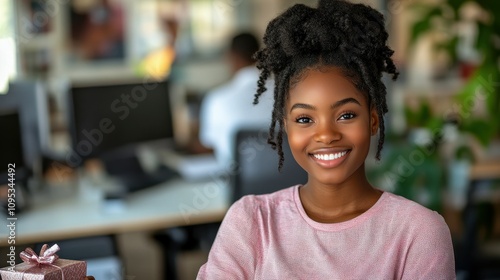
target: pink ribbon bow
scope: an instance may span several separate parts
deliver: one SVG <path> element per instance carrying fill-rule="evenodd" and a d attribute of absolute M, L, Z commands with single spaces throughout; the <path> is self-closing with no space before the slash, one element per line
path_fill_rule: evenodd
<path fill-rule="evenodd" d="M 35 251 L 30 248 L 28 248 L 21 252 L 20 255 L 21 258 L 25 263 L 32 264 L 40 265 L 44 264 L 46 265 L 50 265 L 54 262 L 59 258 L 55 253 L 60 250 L 60 247 L 56 244 L 55 244 L 48 249 L 47 250 L 48 245 L 44 244 L 41 249 L 39 255 L 36 254 Z"/>

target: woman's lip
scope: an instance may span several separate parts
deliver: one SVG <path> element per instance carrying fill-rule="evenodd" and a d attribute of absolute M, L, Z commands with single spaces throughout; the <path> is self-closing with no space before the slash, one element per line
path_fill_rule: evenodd
<path fill-rule="evenodd" d="M 326 160 L 315 158 L 314 154 L 330 154 L 325 151 L 321 152 L 316 152 L 313 154 L 310 154 L 310 156 L 316 163 L 325 168 L 333 168 L 338 166 L 344 162 L 345 160 L 349 155 L 351 151 L 350 149 L 339 151 L 338 149 L 336 153 L 345 151 L 347 153 L 346 154 L 338 158 L 330 160 Z"/>
<path fill-rule="evenodd" d="M 341 152 L 346 151 L 350 151 L 351 149 L 347 147 L 334 147 L 336 148 L 330 147 L 332 148 L 322 148 L 314 150 L 308 153 L 313 154 L 332 154 Z"/>

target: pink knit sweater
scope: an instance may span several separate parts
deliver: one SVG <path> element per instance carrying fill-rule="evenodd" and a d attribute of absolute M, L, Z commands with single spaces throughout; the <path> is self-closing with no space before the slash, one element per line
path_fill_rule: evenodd
<path fill-rule="evenodd" d="M 385 191 L 378 201 L 369 210 L 355 218 L 344 222 L 328 224 L 315 222 L 307 216 L 299 198 L 299 185 L 267 195 L 245 196 L 231 206 L 221 226 L 208 258 L 208 262 L 201 267 L 197 279 L 323 279 L 447 279 L 455 279 L 453 248 L 449 229 L 440 215 L 414 202 Z"/>

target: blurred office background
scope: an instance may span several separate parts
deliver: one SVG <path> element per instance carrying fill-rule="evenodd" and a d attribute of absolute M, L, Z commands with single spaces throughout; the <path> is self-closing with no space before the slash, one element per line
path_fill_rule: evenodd
<path fill-rule="evenodd" d="M 18 161 L 17 173 L 19 185 L 17 210 L 19 219 L 37 219 L 34 213 L 48 204 L 54 205 L 110 183 L 109 177 L 120 177 L 128 189 L 123 191 L 110 190 L 101 199 L 108 203 L 101 215 L 109 215 L 108 210 L 118 213 L 128 206 L 123 200 L 132 199 L 140 192 L 168 180 L 203 182 L 217 179 L 209 176 L 203 162 L 209 161 L 210 151 L 198 143 L 198 118 L 200 105 L 207 91 L 231 79 L 224 52 L 231 36 L 240 31 L 252 31 L 261 38 L 270 19 L 295 3 L 315 5 L 316 1 L 258 0 L 0 0 L 0 72 L 1 164 Z M 373 184 L 416 201 L 442 214 L 450 228 L 454 241 L 458 279 L 500 279 L 500 4 L 494 1 L 438 0 L 355 0 L 375 7 L 385 14 L 391 48 L 395 50 L 394 59 L 402 75 L 396 82 L 386 79 L 388 91 L 387 135 L 381 161 L 368 160 L 368 174 Z M 213 236 L 219 216 L 205 221 L 213 227 L 186 230 L 187 223 L 178 222 L 163 228 L 160 219 L 154 230 L 103 230 L 104 235 L 99 236 L 80 229 L 54 238 L 22 240 L 23 228 L 18 229 L 20 248 L 58 241 L 72 252 L 68 257 L 86 259 L 95 271 L 111 271 L 112 279 L 165 279 L 172 257 L 178 279 L 194 279 L 199 266 L 205 262 L 210 243 L 202 235 Z M 200 155 L 197 163 L 205 174 L 197 176 L 197 169 L 176 170 L 172 159 L 180 155 Z M 155 112 L 152 119 L 127 117 L 142 96 L 144 90 L 153 92 L 137 110 Z M 117 118 L 102 123 L 102 112 L 108 110 L 125 120 L 121 128 Z M 7 242 L 1 242 L 0 263 L 5 264 Z M 55 218 L 63 223 L 73 218 L 61 213 Z M 112 127 L 124 130 L 124 134 L 106 133 Z M 7 187 L 3 185 L 0 197 L 5 201 Z M 7 169 L 1 166 L 0 173 L 7 179 Z M 95 147 L 82 145 L 93 141 L 100 142 Z M 128 101 L 121 98 L 123 92 L 131 94 Z M 9 235 L 2 226 L 1 237 Z M 145 206 L 154 209 L 159 205 L 149 204 Z"/>

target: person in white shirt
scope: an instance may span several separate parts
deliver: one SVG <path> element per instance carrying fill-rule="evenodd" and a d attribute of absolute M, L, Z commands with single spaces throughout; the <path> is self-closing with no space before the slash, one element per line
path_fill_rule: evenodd
<path fill-rule="evenodd" d="M 249 33 L 241 33 L 232 38 L 228 55 L 231 69 L 233 73 L 232 79 L 227 83 L 208 92 L 202 101 L 200 115 L 200 141 L 205 147 L 213 149 L 217 160 L 221 168 L 229 168 L 233 160 L 233 139 L 238 129 L 246 127 L 262 127 L 266 132 L 271 120 L 271 114 L 273 106 L 272 94 L 266 95 L 267 99 L 259 100 L 259 105 L 253 105 L 254 95 L 257 89 L 257 83 L 259 79 L 259 71 L 255 66 L 254 53 L 259 50 L 259 43 L 255 36 Z M 266 84 L 267 90 L 272 92 L 273 87 L 271 82 Z"/>

